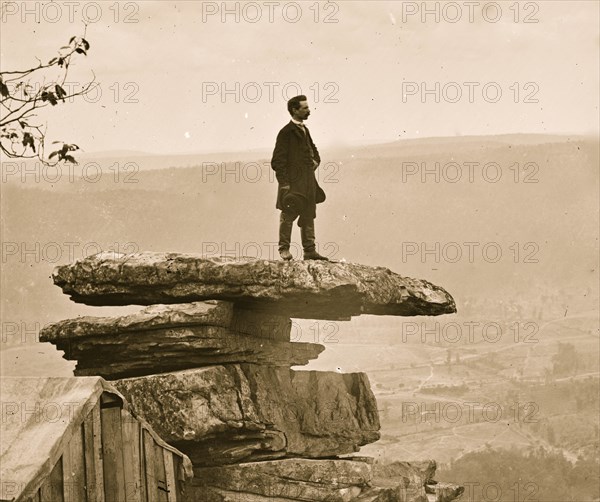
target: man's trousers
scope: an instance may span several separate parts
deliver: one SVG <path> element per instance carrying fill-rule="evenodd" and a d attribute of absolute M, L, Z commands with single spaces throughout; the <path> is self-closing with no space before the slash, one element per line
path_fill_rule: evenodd
<path fill-rule="evenodd" d="M 279 229 L 279 251 L 289 250 L 291 243 L 292 230 L 294 221 L 298 218 L 298 214 L 285 211 L 281 211 Z M 299 222 L 298 222 L 301 229 L 301 239 L 304 252 L 305 253 L 315 252 L 315 234 L 314 219 L 310 218 L 300 217 Z"/>

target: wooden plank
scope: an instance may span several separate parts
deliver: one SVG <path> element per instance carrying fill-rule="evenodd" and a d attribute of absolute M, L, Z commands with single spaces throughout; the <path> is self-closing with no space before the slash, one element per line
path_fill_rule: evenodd
<path fill-rule="evenodd" d="M 146 466 L 146 461 L 144 451 L 144 427 L 140 422 L 140 432 L 138 440 L 139 449 L 140 453 L 140 479 L 141 483 L 140 488 L 140 499 L 144 502 L 148 501 L 147 487 Z"/>
<path fill-rule="evenodd" d="M 79 425 L 81 426 L 74 432 L 68 445 L 66 445 L 63 454 L 63 489 L 65 502 L 86 502 L 85 477 L 85 461 L 83 431 L 83 425 Z"/>
<path fill-rule="evenodd" d="M 155 473 L 155 461 L 154 440 L 148 431 L 144 428 L 143 433 L 144 454 L 145 464 L 145 469 L 147 493 L 147 502 L 159 502 L 158 488 Z"/>
<path fill-rule="evenodd" d="M 154 441 L 154 449 L 155 453 L 154 457 L 155 461 L 155 474 L 158 487 L 158 500 L 161 502 L 168 502 L 167 483 L 165 472 L 165 466 L 164 461 L 163 448 Z"/>
<path fill-rule="evenodd" d="M 104 489 L 106 502 L 121 502 L 125 501 L 125 481 L 123 461 L 123 451 L 121 421 L 121 409 L 117 406 L 106 408 L 101 408 L 101 427 L 102 449 L 104 464 Z"/>
<path fill-rule="evenodd" d="M 62 458 L 57 461 L 57 462 L 47 479 L 45 480 L 40 489 L 41 497 L 41 502 L 64 502 L 63 493 L 63 479 Z"/>
<path fill-rule="evenodd" d="M 72 498 L 71 484 L 70 481 L 72 466 L 71 455 L 69 445 L 66 445 L 62 455 L 63 482 L 63 494 L 64 502 L 74 502 Z"/>
<path fill-rule="evenodd" d="M 84 443 L 85 455 L 86 477 L 86 489 L 88 502 L 105 502 L 104 495 L 103 466 L 101 432 L 100 403 L 98 402 L 90 412 L 84 421 Z"/>
<path fill-rule="evenodd" d="M 185 482 L 185 477 L 183 471 L 182 459 L 177 455 L 173 454 L 174 467 L 174 471 L 176 478 L 176 486 L 177 500 L 179 501 L 183 500 L 183 486 Z"/>
<path fill-rule="evenodd" d="M 167 488 L 167 496 L 168 502 L 177 502 L 178 499 L 177 494 L 177 478 L 175 470 L 175 466 L 173 458 L 173 453 L 169 450 L 162 448 L 163 453 L 164 463 Z"/>
<path fill-rule="evenodd" d="M 104 459 L 102 447 L 102 433 L 101 412 L 100 403 L 97 403 L 92 412 L 93 414 L 93 445 L 95 464 L 95 479 L 97 502 L 105 502 L 104 479 Z"/>
<path fill-rule="evenodd" d="M 126 502 L 142 502 L 141 493 L 141 484 L 140 445 L 139 437 L 140 433 L 140 424 L 126 409 L 121 409 L 123 444 L 124 470 L 126 489 Z"/>

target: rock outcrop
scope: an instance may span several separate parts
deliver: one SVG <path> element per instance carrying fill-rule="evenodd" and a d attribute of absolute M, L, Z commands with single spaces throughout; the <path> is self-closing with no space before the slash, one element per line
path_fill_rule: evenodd
<path fill-rule="evenodd" d="M 221 467 L 196 468 L 188 496 L 188 501 L 203 502 L 253 501 L 257 502 L 290 501 L 339 502 L 449 502 L 460 496 L 464 491 L 462 487 L 446 483 L 438 483 L 433 480 L 436 468 L 435 461 L 407 462 L 397 462 L 385 467 L 374 465 L 372 459 L 364 457 L 348 457 L 325 460 L 290 459 L 276 461 L 253 462 Z"/>
<path fill-rule="evenodd" d="M 187 454 L 195 465 L 195 479 L 187 488 L 185 501 L 286 502 L 294 501 L 447 502 L 460 495 L 462 487 L 434 482 L 435 463 L 399 462 L 381 467 L 370 458 L 354 456 L 361 446 L 378 440 L 380 427 L 377 405 L 366 374 L 291 370 L 317 357 L 324 346 L 290 341 L 291 317 L 337 320 L 363 314 L 411 316 L 455 313 L 455 302 L 445 290 L 426 281 L 403 277 L 385 268 L 348 263 L 309 261 L 276 262 L 249 258 L 206 258 L 201 256 L 163 253 L 138 253 L 127 255 L 102 253 L 56 269 L 52 278 L 74 301 L 91 305 L 150 305 L 137 313 L 114 318 L 84 317 L 62 321 L 43 328 L 40 338 L 65 351 L 65 358 L 77 360 L 76 375 L 100 375 L 112 380 L 137 414 L 145 418 L 164 440 Z"/>
<path fill-rule="evenodd" d="M 230 301 L 255 311 L 267 311 L 290 317 L 316 319 L 346 319 L 353 315 L 368 314 L 411 316 L 455 313 L 455 301 L 445 290 L 426 281 L 403 277 L 383 267 L 371 267 L 358 264 L 321 261 L 271 261 L 252 258 L 207 258 L 200 255 L 165 253 L 139 253 L 131 254 L 101 253 L 68 265 L 57 267 L 53 275 L 54 282 L 76 302 L 92 305 L 108 305 L 177 303 L 216 299 Z"/>
<path fill-rule="evenodd" d="M 316 460 L 296 459 L 287 459 L 278 461 L 253 462 L 218 468 L 213 467 L 195 469 L 192 493 L 194 494 L 193 500 L 233 500 L 243 494 L 248 497 L 256 497 L 256 500 L 271 500 L 276 497 L 287 500 L 332 501 L 349 501 L 356 500 L 362 492 L 371 488 L 372 478 L 371 465 L 367 462 L 348 459 Z"/>
<path fill-rule="evenodd" d="M 168 442 L 188 455 L 195 465 L 208 465 L 291 456 L 314 458 L 330 457 L 358 451 L 360 446 L 378 440 L 380 427 L 376 402 L 365 373 L 342 374 L 333 372 L 301 371 L 251 364 L 212 366 L 199 369 L 114 381 L 115 385 L 128 399 L 134 410 L 143 416 L 152 417 L 155 429 Z"/>
<path fill-rule="evenodd" d="M 308 343 L 290 343 L 291 319 L 267 314 L 257 314 L 236 307 L 231 302 L 207 301 L 187 304 L 155 305 L 134 314 L 114 318 L 84 317 L 67 320 L 46 326 L 40 331 L 40 340 L 50 342 L 65 352 L 65 359 L 78 361 L 74 374 L 79 376 L 98 375 L 111 379 L 160 373 L 223 363 L 253 363 L 287 367 L 307 364 L 311 359 L 315 359 L 324 349 L 323 345 Z"/>

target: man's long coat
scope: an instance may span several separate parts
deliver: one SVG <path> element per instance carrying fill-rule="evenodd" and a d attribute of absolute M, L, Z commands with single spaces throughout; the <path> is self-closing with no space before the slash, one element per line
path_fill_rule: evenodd
<path fill-rule="evenodd" d="M 304 197 L 306 202 L 304 209 L 299 215 L 305 218 L 316 218 L 316 204 L 325 201 L 325 193 L 318 184 L 315 175 L 315 168 L 311 158 L 309 147 L 304 134 L 297 125 L 291 121 L 279 131 L 270 166 L 274 169 L 279 184 L 290 184 L 290 193 L 295 193 Z M 314 158 L 319 164 L 321 160 L 319 153 L 310 135 L 309 129 L 304 126 L 314 153 Z M 284 209 L 282 202 L 282 190 L 278 189 L 276 208 L 282 210 Z"/>

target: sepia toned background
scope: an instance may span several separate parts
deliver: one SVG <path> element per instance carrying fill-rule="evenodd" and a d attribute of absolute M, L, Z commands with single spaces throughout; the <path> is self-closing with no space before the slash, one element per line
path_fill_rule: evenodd
<path fill-rule="evenodd" d="M 289 119 L 285 101 L 299 92 L 307 95 L 312 114 L 306 123 L 323 159 L 317 174 L 328 200 L 317 207 L 317 250 L 334 259 L 387 267 L 403 275 L 425 279 L 446 288 L 457 301 L 457 315 L 406 319 L 364 316 L 348 322 L 296 321 L 296 341 L 324 343 L 326 351 L 307 368 L 367 372 L 380 407 L 383 439 L 360 450 L 384 463 L 399 459 L 436 458 L 440 464 L 439 478 L 501 485 L 503 500 L 559 501 L 576 492 L 578 501 L 598 500 L 599 431 L 598 249 L 599 3 L 594 1 L 478 2 L 278 2 L 140 2 L 1 2 L 1 71 L 27 68 L 52 57 L 74 35 L 85 35 L 92 48 L 71 67 L 68 80 L 75 90 L 96 76 L 96 93 L 40 112 L 49 138 L 80 145 L 79 166 L 50 169 L 31 162 L 2 160 L 1 367 L 3 375 L 71 375 L 74 367 L 53 346 L 36 341 L 43 324 L 78 315 L 106 315 L 135 311 L 137 307 L 97 308 L 72 304 L 49 279 L 54 267 L 102 250 L 191 252 L 277 259 L 276 182 L 269 163 L 277 132 Z M 467 410 L 487 406 L 513 414 L 513 420 L 472 419 Z M 294 257 L 301 258 L 298 230 L 294 230 Z M 474 488 L 472 500 L 491 500 Z M 514 488 L 514 469 L 521 477 Z"/>

